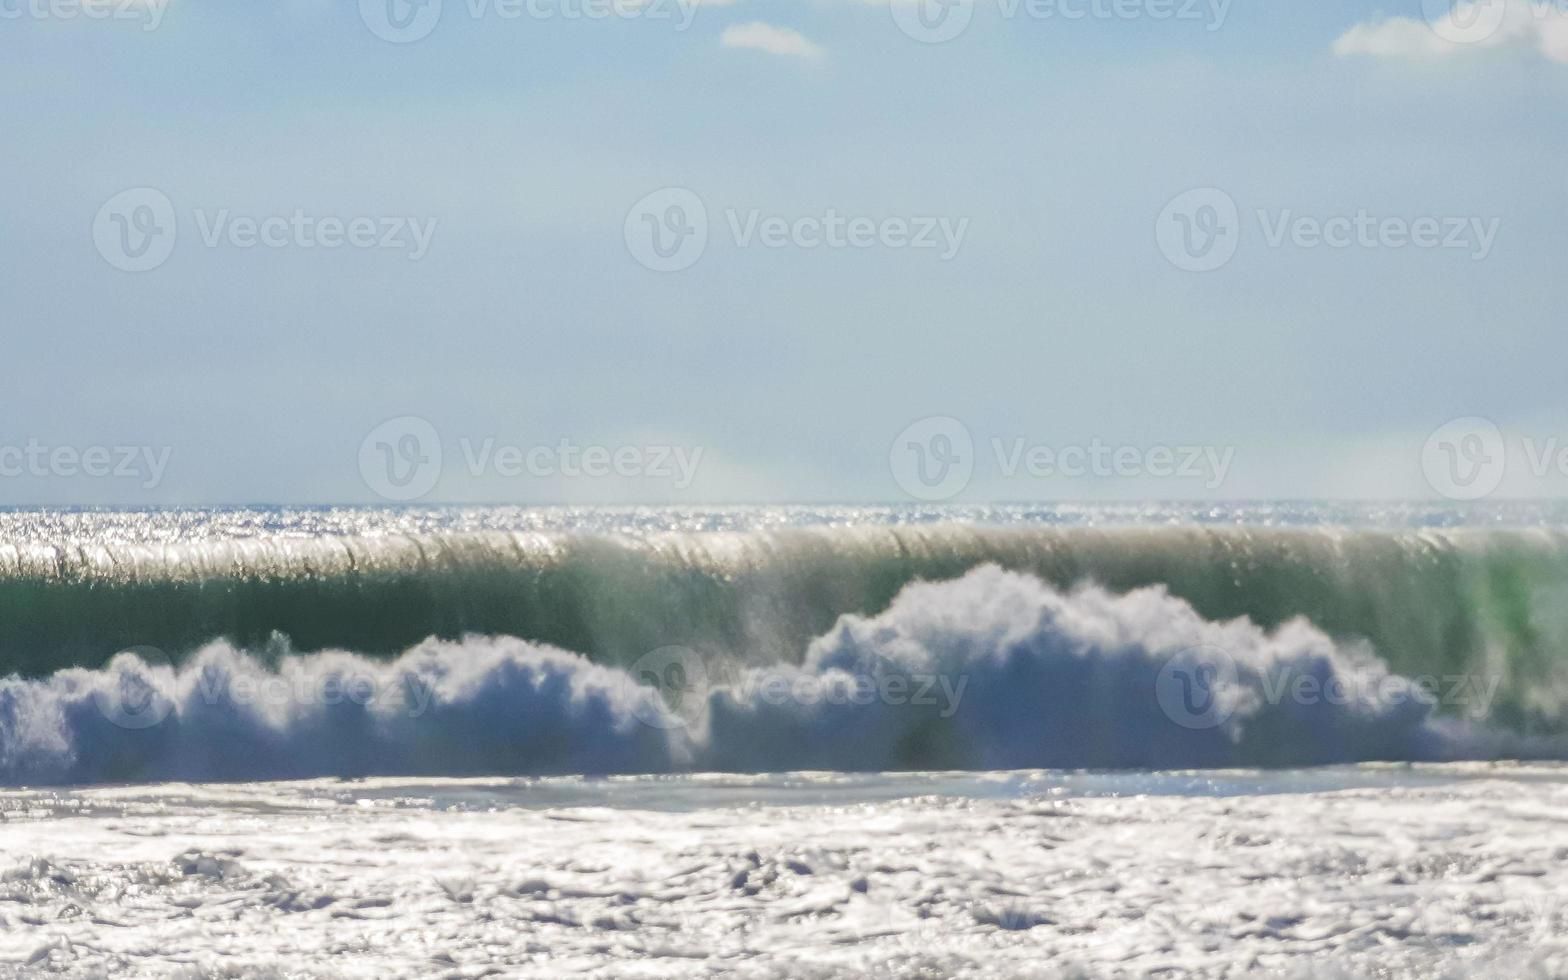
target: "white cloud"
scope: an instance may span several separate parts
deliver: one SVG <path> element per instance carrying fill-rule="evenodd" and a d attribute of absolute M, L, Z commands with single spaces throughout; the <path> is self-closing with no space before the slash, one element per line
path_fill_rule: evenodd
<path fill-rule="evenodd" d="M 727 27 L 721 35 L 720 42 L 723 47 L 756 49 L 777 55 L 813 59 L 822 56 L 824 50 L 793 29 L 771 25 L 763 22 L 748 22 Z"/>
<path fill-rule="evenodd" d="M 1503 50 L 1520 54 L 1537 53 L 1557 62 L 1568 63 L 1568 8 L 1558 0 L 1542 4 L 1528 0 L 1461 0 L 1446 10 L 1442 0 L 1426 0 L 1427 18 L 1393 17 L 1379 22 L 1356 25 L 1335 41 L 1334 52 L 1341 57 L 1361 55 L 1404 60 L 1433 60 L 1483 50 Z"/>

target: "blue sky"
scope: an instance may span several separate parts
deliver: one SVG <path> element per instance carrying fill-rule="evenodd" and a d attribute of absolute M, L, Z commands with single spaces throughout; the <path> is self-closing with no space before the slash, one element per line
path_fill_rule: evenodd
<path fill-rule="evenodd" d="M 1046 18 L 981 0 L 962 34 L 938 44 L 910 37 L 885 1 L 743 0 L 697 7 L 687 29 L 635 7 L 601 20 L 570 19 L 582 0 L 535 0 L 553 16 L 508 19 L 448 0 L 429 36 L 404 44 L 378 39 L 354 3 L 178 1 L 129 19 L 63 19 L 42 0 L 3 0 L 0 23 L 1 292 L 8 328 L 2 446 L 170 448 L 158 483 L 47 472 L 0 477 L 0 503 L 377 502 L 360 453 L 368 433 L 389 418 L 422 418 L 439 436 L 445 462 L 427 501 L 849 501 L 905 499 L 888 454 L 901 430 L 924 417 L 955 417 L 974 438 L 974 473 L 958 500 L 1122 497 L 1430 497 L 1422 447 L 1439 425 L 1473 415 L 1496 422 L 1511 452 L 1502 495 L 1552 495 L 1568 484 L 1521 463 L 1516 445 L 1568 436 L 1559 390 L 1568 346 L 1561 281 L 1568 242 L 1568 49 L 1557 12 L 1513 1 L 1507 20 L 1480 41 L 1445 41 L 1419 5 L 1229 3 L 1222 18 L 1155 20 L 1145 0 L 1121 17 Z M 993 441 L 1048 447 L 1198 445 L 1235 450 L 1224 484 L 1147 476 L 1006 475 Z M 689 487 L 646 476 L 591 479 L 472 471 L 464 457 L 485 440 L 512 446 L 701 447 L 702 469 Z M 871 222 L 963 224 L 959 248 L 767 246 L 736 237 L 747 216 L 818 228 L 827 213 Z M 1183 270 L 1158 245 L 1162 208 L 1193 188 L 1219 188 L 1237 207 L 1235 255 L 1211 272 Z M 706 207 L 707 246 L 689 268 L 653 272 L 627 242 L 633 205 L 664 187 L 689 191 Z M 165 196 L 178 226 L 171 254 L 148 272 L 116 269 L 94 236 L 108 201 L 139 187 Z M 233 220 L 298 215 L 305 221 L 418 222 L 431 229 L 427 248 L 307 247 L 292 228 L 277 247 L 235 245 Z M 1303 219 L 1320 226 L 1364 212 L 1374 221 L 1464 223 L 1452 249 L 1376 241 L 1335 248 L 1270 232 Z"/>

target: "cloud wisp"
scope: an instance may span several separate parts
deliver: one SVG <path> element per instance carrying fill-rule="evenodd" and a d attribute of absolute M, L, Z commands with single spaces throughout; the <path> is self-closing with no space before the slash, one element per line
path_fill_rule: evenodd
<path fill-rule="evenodd" d="M 758 21 L 730 25 L 722 33 L 720 40 L 722 47 L 760 50 L 774 55 L 810 59 L 820 59 L 825 53 L 824 49 L 795 30 Z"/>
<path fill-rule="evenodd" d="M 1556 3 L 1536 3 L 1525 0 L 1461 0 L 1446 9 L 1440 0 L 1427 0 L 1425 18 L 1397 17 L 1357 25 L 1335 40 L 1333 52 L 1342 57 L 1360 56 L 1411 61 L 1432 61 L 1480 51 L 1503 51 L 1522 56 L 1543 56 L 1555 62 L 1568 64 L 1568 9 Z"/>

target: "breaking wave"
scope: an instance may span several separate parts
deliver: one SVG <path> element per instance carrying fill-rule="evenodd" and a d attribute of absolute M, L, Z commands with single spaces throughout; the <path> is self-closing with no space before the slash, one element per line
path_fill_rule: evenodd
<path fill-rule="evenodd" d="M 43 543 L 0 544 L 0 672 L 43 678 L 66 666 L 100 667 L 123 648 L 151 646 L 182 662 L 218 637 L 273 664 L 276 650 L 352 650 L 369 657 L 392 658 L 431 637 L 457 642 L 470 635 L 510 636 L 579 653 L 596 664 L 628 666 L 652 650 L 671 645 L 753 665 L 799 663 L 810 642 L 846 615 L 875 616 L 912 582 L 954 579 L 985 563 L 1029 574 L 1062 590 L 1090 581 L 1116 592 L 1161 585 L 1211 621 L 1245 618 L 1268 630 L 1303 616 L 1335 639 L 1365 638 L 1392 670 L 1408 675 L 1483 673 L 1498 680 L 1493 717 L 1519 731 L 1554 733 L 1568 724 L 1561 710 L 1568 687 L 1568 536 L 1558 530 L 1261 528 L 1196 526 L 1099 528 L 1036 526 L 993 528 L 947 524 L 628 534 L 488 530 L 210 539 L 177 543 L 103 542 L 67 546 Z"/>
<path fill-rule="evenodd" d="M 1166 768 L 1297 765 L 1353 761 L 1568 757 L 1562 737 L 1509 732 L 1493 692 L 1476 691 L 1451 707 L 1419 678 L 1397 674 L 1369 641 L 1336 638 L 1302 618 L 1267 627 L 1247 618 L 1214 619 L 1163 585 L 1118 593 L 1092 584 L 1064 590 L 1037 577 L 986 564 L 949 581 L 910 583 L 876 615 L 848 613 L 794 655 L 771 662 L 682 648 L 657 649 L 622 668 L 536 642 L 512 638 L 431 639 L 390 660 L 340 652 L 256 656 L 224 643 L 210 644 L 176 666 L 125 654 L 101 669 L 67 668 L 36 680 L 14 675 L 0 682 L 0 781 L 8 785 L 168 780 L 234 780 L 341 775 L 587 774 L 820 769 Z"/>

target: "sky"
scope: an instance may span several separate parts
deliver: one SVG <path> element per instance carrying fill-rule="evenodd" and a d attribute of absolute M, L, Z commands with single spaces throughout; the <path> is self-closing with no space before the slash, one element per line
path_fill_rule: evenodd
<path fill-rule="evenodd" d="M 0 0 L 0 310 L 9 356 L 0 360 L 0 505 L 454 502 L 670 503 L 1559 496 L 1568 491 L 1563 264 L 1568 257 L 1568 10 L 1514 0 L 1284 3 L 1249 0 L 544 0 Z"/>

